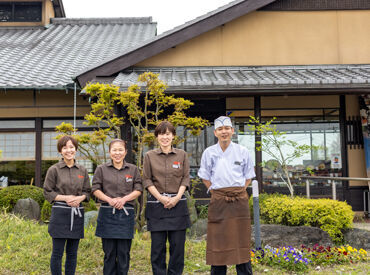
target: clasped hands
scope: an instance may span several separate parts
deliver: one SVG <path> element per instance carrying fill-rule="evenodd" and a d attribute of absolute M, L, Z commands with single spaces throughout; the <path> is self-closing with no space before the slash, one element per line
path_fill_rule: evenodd
<path fill-rule="evenodd" d="M 180 199 L 181 198 L 177 196 L 171 197 L 161 195 L 160 199 L 159 200 L 164 206 L 164 208 L 170 209 L 176 206 L 177 202 L 178 203 Z"/>
<path fill-rule="evenodd" d="M 71 207 L 79 207 L 80 203 L 87 197 L 84 195 L 79 196 L 71 195 L 67 195 L 65 200 L 67 204 Z"/>
<path fill-rule="evenodd" d="M 108 200 L 109 205 L 119 210 L 123 209 L 124 206 L 127 201 L 125 197 L 118 197 L 114 198 L 110 198 L 109 202 Z"/>

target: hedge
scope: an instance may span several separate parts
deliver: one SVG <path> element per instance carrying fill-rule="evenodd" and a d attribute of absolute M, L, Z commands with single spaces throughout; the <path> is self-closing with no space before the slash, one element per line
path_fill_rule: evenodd
<path fill-rule="evenodd" d="M 342 231 L 352 227 L 352 223 L 354 216 L 351 206 L 345 202 L 328 199 L 309 199 L 301 197 L 296 197 L 292 198 L 288 196 L 277 194 L 279 195 L 272 194 L 274 195 L 264 195 L 260 196 L 260 215 L 262 223 L 273 224 L 277 224 L 291 226 L 307 226 L 318 227 L 327 232 L 335 243 L 339 243 L 343 242 L 343 235 Z M 253 210 L 251 207 L 251 214 Z"/>
<path fill-rule="evenodd" d="M 15 186 L 11 186 L 4 188 L 0 190 L 0 208 L 5 208 L 8 212 L 12 211 L 18 200 L 21 199 L 31 198 L 37 202 L 40 206 L 40 208 L 41 208 L 44 202 L 43 189 L 39 187 L 27 185 L 17 185 Z"/>

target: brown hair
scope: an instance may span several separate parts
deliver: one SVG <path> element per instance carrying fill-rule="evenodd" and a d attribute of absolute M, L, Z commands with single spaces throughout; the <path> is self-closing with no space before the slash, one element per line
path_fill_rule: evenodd
<path fill-rule="evenodd" d="M 62 149 L 66 145 L 68 141 L 71 141 L 74 146 L 77 152 L 78 147 L 78 143 L 76 139 L 71 136 L 65 135 L 58 139 L 57 145 L 57 149 L 60 154 Z"/>
<path fill-rule="evenodd" d="M 158 137 L 159 134 L 165 134 L 167 130 L 173 134 L 174 137 L 176 135 L 176 131 L 174 126 L 173 125 L 173 124 L 168 121 L 162 121 L 156 126 L 154 134 L 155 134 L 155 137 Z"/>
<path fill-rule="evenodd" d="M 109 144 L 109 151 L 111 150 L 111 146 L 115 143 L 122 143 L 126 151 L 126 142 L 124 140 L 117 138 L 118 139 L 113 139 Z"/>

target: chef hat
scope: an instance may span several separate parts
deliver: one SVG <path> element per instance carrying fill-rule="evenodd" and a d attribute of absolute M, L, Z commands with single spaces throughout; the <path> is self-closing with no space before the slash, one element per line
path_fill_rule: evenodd
<path fill-rule="evenodd" d="M 215 118 L 214 124 L 214 128 L 216 129 L 223 126 L 228 126 L 233 127 L 232 123 L 230 118 L 226 116 L 221 116 L 216 119 Z"/>

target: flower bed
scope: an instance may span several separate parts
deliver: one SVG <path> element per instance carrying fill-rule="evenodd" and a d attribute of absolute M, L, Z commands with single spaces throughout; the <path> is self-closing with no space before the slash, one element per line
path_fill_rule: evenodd
<path fill-rule="evenodd" d="M 251 255 L 251 260 L 253 265 L 261 264 L 265 265 L 278 267 L 282 269 L 298 272 L 302 272 L 308 270 L 311 266 L 351 263 L 364 262 L 368 261 L 367 252 L 362 249 L 358 250 L 350 246 L 332 247 L 325 247 L 317 245 L 311 248 L 302 245 L 300 249 L 295 248 L 291 246 L 286 246 L 278 248 L 274 248 L 270 246 L 265 246 L 264 249 L 260 249 L 252 250 Z"/>

